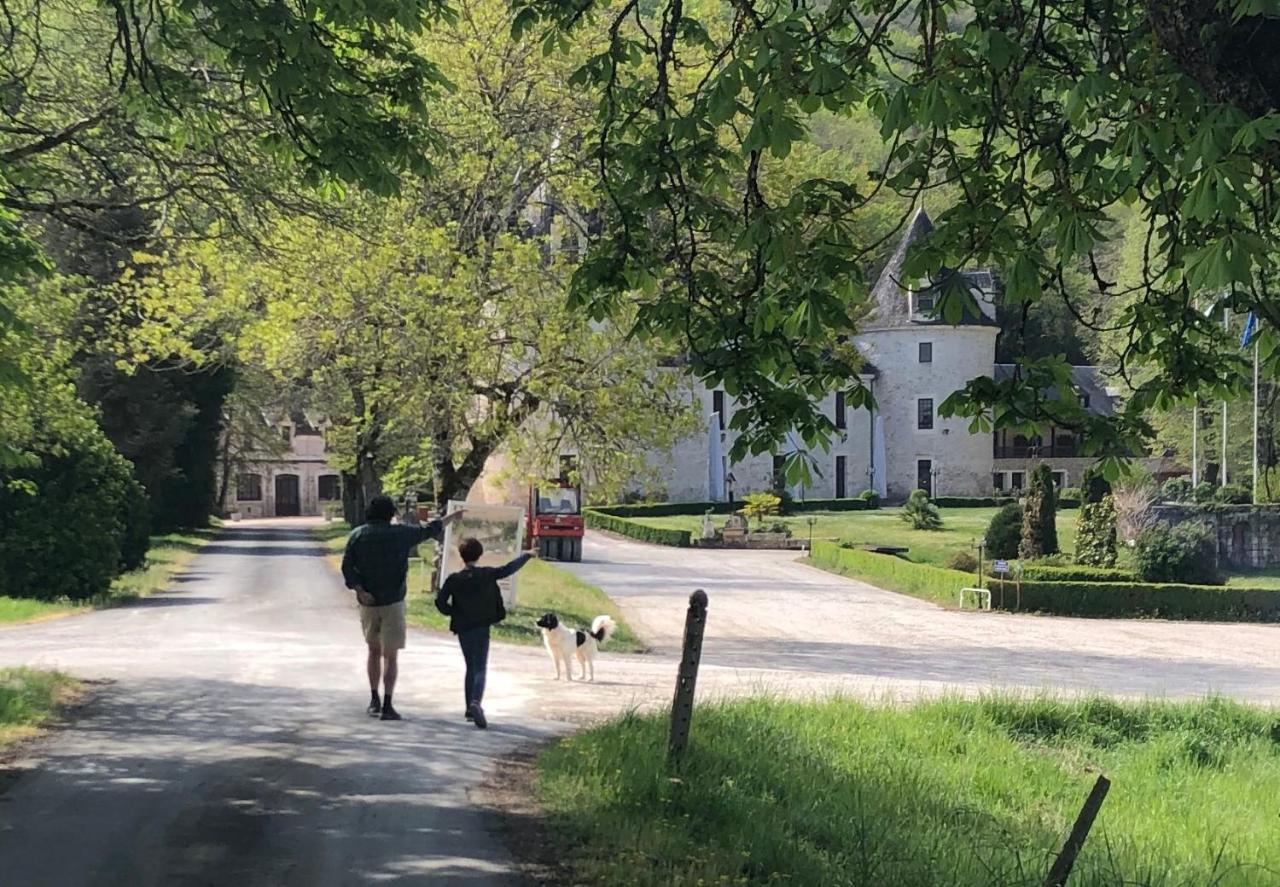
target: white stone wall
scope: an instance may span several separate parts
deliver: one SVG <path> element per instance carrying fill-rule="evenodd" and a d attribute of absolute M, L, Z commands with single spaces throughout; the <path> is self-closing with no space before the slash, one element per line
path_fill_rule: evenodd
<path fill-rule="evenodd" d="M 878 371 L 874 386 L 877 406 L 885 421 L 885 448 L 887 459 L 887 498 L 901 501 L 917 488 L 917 461 L 929 459 L 937 471 L 934 495 L 989 495 L 992 483 L 993 441 L 991 433 L 970 434 L 967 419 L 942 419 L 937 412 L 943 401 L 973 378 L 992 375 L 997 328 L 984 326 L 951 327 L 942 325 L 924 324 L 867 330 L 857 338 L 859 347 Z M 917 428 L 918 399 L 932 398 L 934 419 L 932 431 Z M 919 344 L 932 343 L 932 360 L 926 364 L 919 361 Z"/>

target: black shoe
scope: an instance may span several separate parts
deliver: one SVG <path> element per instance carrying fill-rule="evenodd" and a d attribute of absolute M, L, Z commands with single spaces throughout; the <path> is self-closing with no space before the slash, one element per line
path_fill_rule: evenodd
<path fill-rule="evenodd" d="M 472 707 L 472 719 L 475 725 L 479 729 L 487 729 L 487 720 L 481 706 L 477 704 Z"/>
<path fill-rule="evenodd" d="M 389 704 L 385 704 L 381 710 L 380 719 L 384 721 L 397 721 L 402 720 L 401 715 Z"/>
<path fill-rule="evenodd" d="M 381 703 L 377 700 L 372 700 L 366 710 L 368 715 L 375 718 L 380 716 L 382 709 Z"/>
<path fill-rule="evenodd" d="M 464 716 L 465 720 L 470 721 L 474 721 L 474 706 L 469 705 L 466 709 Z"/>

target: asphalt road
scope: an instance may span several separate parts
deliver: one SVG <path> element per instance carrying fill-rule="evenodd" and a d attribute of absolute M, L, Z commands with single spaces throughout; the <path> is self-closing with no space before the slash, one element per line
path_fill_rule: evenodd
<path fill-rule="evenodd" d="M 0 630 L 0 664 L 58 668 L 99 683 L 75 723 L 28 749 L 24 758 L 0 765 L 0 883 L 3 887 L 101 885 L 394 885 L 517 883 L 517 871 L 470 796 L 500 754 L 624 709 L 657 707 L 669 701 L 688 592 L 702 586 L 711 598 L 700 699 L 764 692 L 798 695 L 843 692 L 878 698 L 980 692 L 993 686 L 1118 694 L 1198 695 L 1215 690 L 1246 699 L 1280 703 L 1280 627 L 1051 619 L 950 612 L 815 571 L 776 553 L 674 551 L 592 536 L 575 571 L 611 592 L 657 651 L 649 656 L 603 655 L 594 685 L 558 683 L 542 650 L 494 645 L 486 706 L 493 728 L 479 732 L 461 720 L 461 658 L 452 639 L 415 631 L 403 658 L 397 704 L 407 721 L 387 724 L 366 718 L 362 644 L 354 605 L 301 522 L 238 524 L 205 549 L 171 591 L 134 606 Z"/>

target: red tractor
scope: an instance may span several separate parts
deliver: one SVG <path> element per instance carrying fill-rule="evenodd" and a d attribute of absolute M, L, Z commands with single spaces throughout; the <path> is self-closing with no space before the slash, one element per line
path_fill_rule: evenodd
<path fill-rule="evenodd" d="M 532 486 L 529 492 L 529 503 L 526 515 L 527 526 L 526 543 L 530 548 L 536 548 L 540 557 L 570 562 L 581 562 L 584 531 L 584 522 L 581 506 L 581 488 L 561 479 L 550 482 L 558 486 Z"/>

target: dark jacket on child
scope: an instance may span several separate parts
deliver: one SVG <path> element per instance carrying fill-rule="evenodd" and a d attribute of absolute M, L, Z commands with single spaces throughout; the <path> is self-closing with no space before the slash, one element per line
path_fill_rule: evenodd
<path fill-rule="evenodd" d="M 450 632 L 457 633 L 501 622 L 507 615 L 498 581 L 512 575 L 527 563 L 532 555 L 524 553 L 502 567 L 489 567 L 471 566 L 454 573 L 446 578 L 435 598 L 435 605 L 441 613 L 450 617 Z"/>

